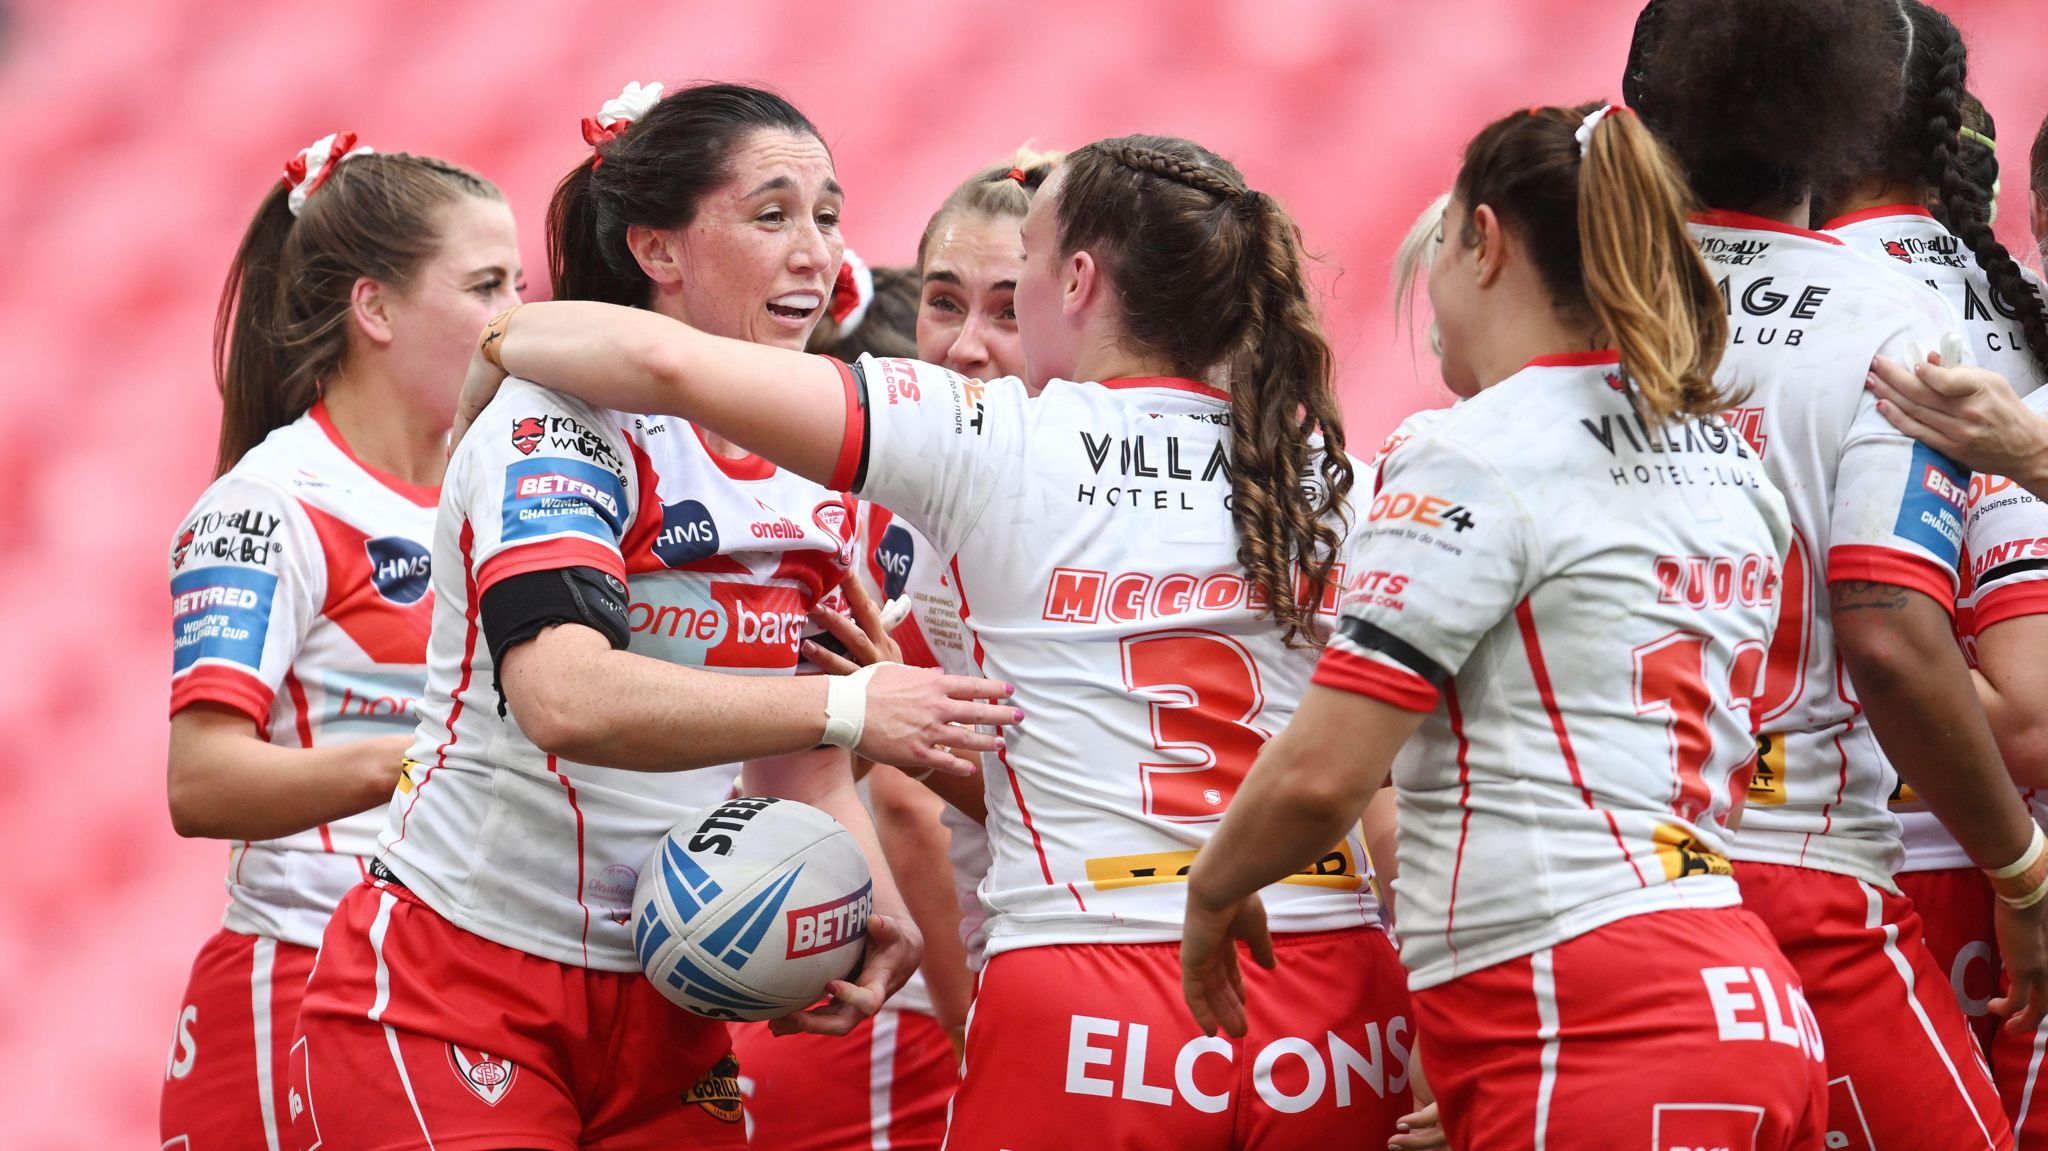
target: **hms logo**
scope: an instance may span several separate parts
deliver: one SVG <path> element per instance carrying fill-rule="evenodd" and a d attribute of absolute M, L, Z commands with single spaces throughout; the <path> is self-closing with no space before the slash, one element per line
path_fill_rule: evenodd
<path fill-rule="evenodd" d="M 487 1105 L 495 1107 L 507 1094 L 516 1080 L 517 1067 L 508 1060 L 495 1059 L 485 1053 L 468 1051 L 452 1043 L 449 1047 L 450 1066 L 467 1088 Z"/>

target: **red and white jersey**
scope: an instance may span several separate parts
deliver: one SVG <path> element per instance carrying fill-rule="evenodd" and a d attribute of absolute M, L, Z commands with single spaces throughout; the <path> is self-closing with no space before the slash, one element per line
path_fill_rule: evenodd
<path fill-rule="evenodd" d="M 173 627 L 172 713 L 204 701 L 248 714 L 262 736 L 280 747 L 305 748 L 410 733 L 425 680 L 425 648 L 435 599 L 428 583 L 436 491 L 375 472 L 351 454 L 320 403 L 306 415 L 273 432 L 207 489 L 181 526 L 169 550 Z M 273 841 L 232 843 L 226 928 L 315 948 L 340 897 L 362 880 L 384 813 L 376 809 Z"/>
<path fill-rule="evenodd" d="M 1784 604 L 1754 708 L 1760 754 L 1732 854 L 1737 859 L 1819 869 L 1855 877 L 1888 890 L 1900 856 L 1897 824 L 1887 807 L 1897 779 L 1867 722 L 1834 644 L 1829 587 L 1835 581 L 1870 581 L 1909 588 L 1953 605 L 1968 475 L 1958 464 L 1896 431 L 1879 413 L 1863 382 L 1874 355 L 1909 362 L 1909 346 L 1935 350 L 1959 325 L 1940 294 L 1827 235 L 1729 211 L 1698 216 L 1692 230 L 1728 301 L 1730 334 L 1719 377 L 1749 394 L 1728 416 L 1762 458 L 1766 472 L 1786 498 L 1794 529 L 1784 572 Z"/>
<path fill-rule="evenodd" d="M 728 796 L 739 765 L 670 773 L 631 771 L 569 762 L 538 750 L 501 707 L 493 661 L 480 633 L 477 605 L 486 589 L 512 575 L 577 566 L 596 568 L 624 582 L 633 653 L 728 674 L 793 675 L 811 607 L 840 583 L 852 559 L 853 501 L 753 457 L 735 460 L 712 452 L 694 426 L 679 420 L 602 411 L 514 378 L 482 413 L 451 460 L 435 534 L 435 616 L 419 730 L 382 838 L 382 857 L 397 876 L 442 916 L 478 936 L 552 960 L 602 970 L 637 970 L 628 923 L 639 870 L 682 814 Z"/>
<path fill-rule="evenodd" d="M 1939 291 L 1959 316 L 1976 362 L 2001 373 L 2022 396 L 2033 392 L 2043 381 L 2025 346 L 2023 330 L 2007 302 L 1992 293 L 1989 281 L 1966 246 L 1918 205 L 1889 205 L 1852 213 L 1829 222 L 1824 228 L 1854 248 L 1880 258 L 1880 262 Z M 1904 857 L 1901 872 L 1971 868 L 1975 865 L 1937 818 L 1902 785 L 1895 789 L 1892 811 L 1899 821 Z M 1973 636 L 1966 623 L 1968 605 L 1958 604 L 1958 635 L 1968 643 Z M 1977 477 L 1970 484 L 1972 506 L 1984 487 L 1985 477 Z M 1965 599 L 1969 598 L 1968 575 L 1964 575 Z"/>
<path fill-rule="evenodd" d="M 1942 295 L 1960 319 L 1974 362 L 2002 374 L 2016 391 L 2025 396 L 2043 383 L 2040 372 L 2028 352 L 2016 309 L 1993 293 L 1988 279 L 1967 247 L 1926 210 L 1916 205 L 1890 205 L 1867 209 L 1833 219 L 1823 227 L 1851 247 L 1876 257 L 1888 267 L 1928 284 Z M 2039 278 L 2023 267 L 2021 272 L 2039 293 Z"/>
<path fill-rule="evenodd" d="M 892 632 L 910 665 L 938 668 L 950 674 L 978 675 L 953 580 L 950 556 L 941 555 L 915 528 L 878 505 L 863 501 L 859 568 L 883 603 L 907 598 L 911 614 Z M 948 804 L 941 809 L 940 819 L 950 834 L 949 854 L 952 865 L 956 898 L 962 911 L 961 934 L 969 968 L 978 972 L 985 963 L 990 918 L 980 896 L 980 885 L 993 863 L 986 827 Z"/>
<path fill-rule="evenodd" d="M 1634 411 L 1612 352 L 1543 357 L 1444 414 L 1385 459 L 1339 631 L 1315 674 L 1315 683 L 1430 714 L 1395 766 L 1400 856 L 1398 933 L 1413 989 L 1427 988 L 1644 912 L 1738 904 L 1723 823 L 1755 752 L 1746 704 L 1773 622 L 1789 528 L 1784 503 L 1743 438 L 1717 418 L 1648 426 Z"/>
<path fill-rule="evenodd" d="M 2048 506 L 2009 478 L 1980 474 L 1972 478 L 1969 490 L 1969 515 L 1964 548 L 1963 592 L 1958 602 L 1956 628 L 1971 666 L 1976 666 L 1978 637 L 1995 624 L 2031 615 L 2048 614 Z M 2048 791 L 2024 789 L 2036 819 L 2048 826 Z M 2039 389 L 2024 398 L 2029 407 L 2048 416 L 2048 389 Z M 1964 856 L 1956 867 L 1975 866 Z"/>
<path fill-rule="evenodd" d="M 913 524 L 939 555 L 950 555 L 961 615 L 979 670 L 1015 685 L 1025 722 L 1007 730 L 1007 752 L 985 761 L 993 866 L 981 889 L 991 915 L 989 953 L 1027 946 L 1173 940 L 1181 934 L 1185 871 L 1219 822 L 1262 743 L 1290 719 L 1313 671 L 1313 649 L 1286 647 L 1239 564 L 1229 509 L 1229 401 L 1224 392 L 1184 379 L 1129 379 L 1100 385 L 1055 380 L 1034 400 L 1014 377 L 983 383 L 916 361 L 864 359 L 847 372 L 850 423 L 840 479 Z M 1263 892 L 1272 929 L 1291 933 L 1378 923 L 1362 846 L 1354 832 L 1308 870 Z M 1320 609 L 1333 624 L 1337 597 L 1333 588 Z"/>

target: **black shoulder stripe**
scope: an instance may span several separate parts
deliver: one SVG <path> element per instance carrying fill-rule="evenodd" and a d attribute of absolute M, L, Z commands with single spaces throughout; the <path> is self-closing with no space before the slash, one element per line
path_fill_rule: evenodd
<path fill-rule="evenodd" d="M 1980 574 L 1975 581 L 1975 585 L 1981 587 L 2008 578 L 2026 573 L 2048 569 L 2048 559 L 2030 559 L 2010 562 L 1993 567 Z"/>
<path fill-rule="evenodd" d="M 870 446 L 873 434 L 873 427 L 869 415 L 870 409 L 866 376 L 861 361 L 856 358 L 847 365 L 853 381 L 855 398 L 861 427 L 861 439 L 859 453 L 850 489 L 854 493 L 860 492 L 864 487 L 870 460 Z"/>
<path fill-rule="evenodd" d="M 1432 686 L 1440 688 L 1452 678 L 1451 673 L 1412 645 L 1375 624 L 1354 616 L 1345 616 L 1339 631 L 1349 641 L 1359 647 L 1384 654 L 1422 678 Z"/>

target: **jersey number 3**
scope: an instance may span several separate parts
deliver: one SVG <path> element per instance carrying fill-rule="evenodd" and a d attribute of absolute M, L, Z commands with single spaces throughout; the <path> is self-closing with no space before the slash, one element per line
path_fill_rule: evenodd
<path fill-rule="evenodd" d="M 1259 669 L 1250 651 L 1231 638 L 1203 630 L 1177 629 L 1127 636 L 1121 642 L 1122 667 L 1126 689 L 1149 700 L 1149 721 L 1154 748 L 1177 757 L 1166 761 L 1142 761 L 1138 764 L 1145 815 L 1185 824 L 1220 820 L 1269 733 L 1251 724 L 1265 704 Z"/>

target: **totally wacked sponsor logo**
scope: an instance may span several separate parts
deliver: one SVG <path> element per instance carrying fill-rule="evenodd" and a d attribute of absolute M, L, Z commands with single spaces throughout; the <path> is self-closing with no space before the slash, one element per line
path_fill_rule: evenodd
<path fill-rule="evenodd" d="M 202 658 L 231 661 L 252 672 L 260 668 L 270 610 L 279 578 L 272 573 L 244 567 L 216 566 L 189 570 L 174 577 L 171 584 L 174 637 L 174 672 L 184 672 Z"/>
<path fill-rule="evenodd" d="M 544 418 L 547 430 L 546 443 L 551 450 L 574 453 L 592 461 L 619 475 L 625 475 L 625 465 L 609 439 L 597 430 L 572 417 L 564 416 L 549 416 Z"/>
<path fill-rule="evenodd" d="M 510 436 L 513 446 L 524 455 L 530 456 L 539 446 L 546 434 L 545 424 L 540 417 L 524 417 L 516 420 Z"/>
<path fill-rule="evenodd" d="M 1922 237 L 1911 236 L 1882 241 L 1882 248 L 1888 256 L 1907 264 L 1917 263 L 1955 268 L 1966 267 L 1959 240 L 1952 235 Z"/>
<path fill-rule="evenodd" d="M 1749 266 L 1764 256 L 1771 247 L 1770 242 L 1757 239 L 1729 239 L 1717 236 L 1707 236 L 1700 239 L 1700 251 L 1702 256 L 1709 261 L 1731 266 Z"/>
<path fill-rule="evenodd" d="M 502 538 L 506 541 L 539 538 L 569 531 L 615 542 L 624 532 L 626 496 L 622 480 L 613 472 L 582 461 L 552 457 L 517 461 L 506 467 L 502 513 Z"/>
<path fill-rule="evenodd" d="M 448 1049 L 451 1069 L 469 1090 L 487 1105 L 495 1107 L 509 1092 L 516 1081 L 518 1069 L 512 1062 L 450 1043 Z"/>
<path fill-rule="evenodd" d="M 202 513 L 186 523 L 181 530 L 172 550 L 172 565 L 174 570 L 183 568 L 187 562 L 206 559 L 259 566 L 266 566 L 283 551 L 284 545 L 276 536 L 283 519 L 278 514 L 247 507 L 239 510 L 219 510 Z"/>
<path fill-rule="evenodd" d="M 404 605 L 416 604 L 425 594 L 429 585 L 431 570 L 431 554 L 427 548 L 403 536 L 387 536 L 364 540 L 364 546 L 369 562 L 372 583 L 380 596 L 393 603 Z"/>

